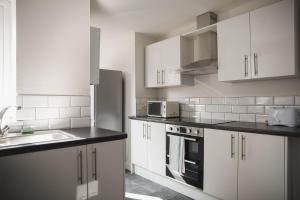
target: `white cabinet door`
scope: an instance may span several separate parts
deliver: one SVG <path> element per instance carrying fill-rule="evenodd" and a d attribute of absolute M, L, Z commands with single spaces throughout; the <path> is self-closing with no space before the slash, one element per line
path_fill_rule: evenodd
<path fill-rule="evenodd" d="M 238 172 L 238 200 L 282 200 L 286 197 L 284 195 L 285 185 L 285 141 L 284 137 L 255 134 L 245 133 L 240 133 L 239 140 L 240 158 Z"/>
<path fill-rule="evenodd" d="M 250 60 L 250 34 L 249 17 L 249 13 L 219 22 L 217 26 L 218 50 L 218 81 L 231 81 L 242 80 L 251 78 Z"/>
<path fill-rule="evenodd" d="M 238 154 L 238 133 L 236 132 L 209 129 L 205 129 L 204 132 L 204 192 L 208 193 L 225 200 L 237 200 L 237 176 Z"/>
<path fill-rule="evenodd" d="M 117 140 L 119 141 L 114 141 L 94 144 L 88 145 L 87 149 L 88 165 L 88 200 L 123 200 L 125 195 L 125 189 L 124 185 L 125 179 L 125 165 L 124 167 L 125 159 L 125 140 Z"/>
<path fill-rule="evenodd" d="M 0 178 L 1 176 L 0 186 L 1 200 L 62 200 L 87 199 L 87 189 L 86 146 L 81 146 L 79 147 L 74 147 L 59 149 L 14 155 L 0 158 Z"/>
<path fill-rule="evenodd" d="M 258 78 L 262 78 L 286 76 L 296 75 L 295 66 L 295 43 L 294 36 L 295 38 L 294 19 L 294 4 L 292 0 L 285 0 L 267 7 L 265 7 L 256 10 L 250 13 L 251 35 L 251 45 L 253 77 Z"/>
<path fill-rule="evenodd" d="M 181 75 L 179 69 L 180 71 L 181 65 L 181 38 L 182 37 L 178 36 L 163 41 L 162 43 L 162 47 L 163 51 L 162 52 L 162 69 L 161 73 L 162 79 L 162 84 L 165 86 L 173 86 L 180 85 L 181 83 Z"/>
<path fill-rule="evenodd" d="M 157 174 L 165 176 L 166 172 L 166 137 L 165 124 L 148 122 L 147 124 L 147 128 L 148 148 L 148 165 L 149 163 L 148 169 L 153 172 L 157 173 Z"/>
<path fill-rule="evenodd" d="M 146 122 L 135 120 L 131 120 L 131 149 L 132 163 L 142 167 L 147 168 L 148 166 L 147 140 L 146 131 Z"/>
<path fill-rule="evenodd" d="M 161 83 L 161 59 L 160 60 L 161 56 L 160 54 L 161 50 L 160 46 L 158 43 L 147 46 L 145 49 L 145 85 L 150 88 L 153 87 L 158 87 Z"/>

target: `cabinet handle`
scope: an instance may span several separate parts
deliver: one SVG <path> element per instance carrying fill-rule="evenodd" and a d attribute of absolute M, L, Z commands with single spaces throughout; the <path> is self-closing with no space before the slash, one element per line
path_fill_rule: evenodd
<path fill-rule="evenodd" d="M 143 122 L 143 139 L 147 139 L 146 137 L 145 128 L 146 130 L 146 126 Z"/>
<path fill-rule="evenodd" d="M 160 84 L 160 72 L 161 71 L 157 70 L 157 84 Z"/>
<path fill-rule="evenodd" d="M 165 82 L 165 72 L 166 71 L 162 70 L 162 84 L 166 83 Z"/>
<path fill-rule="evenodd" d="M 94 180 L 97 180 L 97 150 L 95 147 L 92 153 L 94 163 L 93 167 L 94 167 L 92 174 L 92 178 L 93 176 Z"/>
<path fill-rule="evenodd" d="M 147 139 L 150 140 L 151 140 L 151 126 L 147 125 Z M 150 130 L 150 131 L 149 132 L 149 130 Z"/>
<path fill-rule="evenodd" d="M 248 75 L 248 57 L 249 56 L 245 55 L 245 60 L 244 58 L 245 66 L 245 77 L 249 76 Z"/>
<path fill-rule="evenodd" d="M 79 168 L 78 172 L 79 170 L 78 181 L 80 184 L 83 184 L 83 168 L 82 163 L 83 165 L 82 158 L 82 152 L 80 149 L 78 156 Z"/>
<path fill-rule="evenodd" d="M 257 77 L 258 74 L 258 54 L 256 53 L 254 53 L 254 72 Z"/>
<path fill-rule="evenodd" d="M 246 160 L 246 137 L 244 136 L 240 137 L 242 138 L 242 147 L 241 160 Z"/>
<path fill-rule="evenodd" d="M 234 158 L 235 156 L 235 143 L 234 145 L 235 141 L 235 137 L 232 133 L 231 138 L 231 158 Z"/>

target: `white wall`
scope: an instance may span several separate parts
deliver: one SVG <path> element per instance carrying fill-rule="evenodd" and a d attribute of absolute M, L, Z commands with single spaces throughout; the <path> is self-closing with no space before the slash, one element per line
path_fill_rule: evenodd
<path fill-rule="evenodd" d="M 90 1 L 84 0 L 17 0 L 17 90 L 18 94 L 34 94 L 89 95 L 90 64 L 90 39 Z"/>
<path fill-rule="evenodd" d="M 217 81 L 217 74 L 212 75 L 206 75 L 195 77 L 195 86 L 188 87 L 184 87 L 161 89 L 159 91 L 159 97 L 173 98 L 182 97 L 208 97 L 231 96 L 269 96 L 300 95 L 300 78 L 286 79 L 268 80 L 252 81 L 232 83 L 225 83 Z M 280 0 L 255 0 L 253 1 L 249 1 L 244 4 L 232 9 L 219 13 L 218 13 L 220 21 L 221 20 L 241 14 L 278 1 Z M 170 32 L 167 36 L 168 37 L 181 34 L 195 29 L 196 25 L 195 21 L 192 21 L 185 26 L 184 26 Z"/>

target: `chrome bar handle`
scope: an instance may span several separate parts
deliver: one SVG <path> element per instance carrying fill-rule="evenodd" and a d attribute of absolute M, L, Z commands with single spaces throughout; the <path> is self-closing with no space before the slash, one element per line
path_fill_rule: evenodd
<path fill-rule="evenodd" d="M 165 70 L 162 70 L 161 74 L 162 72 L 162 84 L 166 83 L 165 82 Z"/>
<path fill-rule="evenodd" d="M 94 170 L 93 168 L 92 177 L 95 179 L 93 180 L 97 180 L 97 150 L 95 147 L 92 153 L 93 155 L 94 166 L 93 164 Z"/>
<path fill-rule="evenodd" d="M 246 137 L 244 136 L 240 137 L 242 138 L 242 146 L 241 149 L 242 147 L 241 160 L 246 160 Z"/>
<path fill-rule="evenodd" d="M 248 55 L 245 55 L 244 63 L 245 65 L 245 70 L 244 68 L 245 72 L 245 77 L 248 77 Z"/>
<path fill-rule="evenodd" d="M 258 57 L 257 53 L 254 53 L 254 73 L 257 77 L 258 73 Z"/>
<path fill-rule="evenodd" d="M 143 139 L 146 139 L 145 130 L 146 125 L 143 123 Z"/>
<path fill-rule="evenodd" d="M 160 72 L 161 71 L 157 70 L 157 84 L 160 84 Z"/>
<path fill-rule="evenodd" d="M 83 168 L 82 164 L 83 166 L 82 157 L 82 150 L 80 150 L 78 156 L 79 168 L 78 172 L 79 170 L 78 181 L 80 184 L 83 184 Z"/>
<path fill-rule="evenodd" d="M 149 125 L 147 125 L 147 139 L 150 140 L 151 140 L 151 126 Z M 149 130 L 150 130 L 150 131 L 149 132 Z"/>
<path fill-rule="evenodd" d="M 231 158 L 234 158 L 235 156 L 235 143 L 234 145 L 235 141 L 235 137 L 234 134 L 231 134 Z"/>

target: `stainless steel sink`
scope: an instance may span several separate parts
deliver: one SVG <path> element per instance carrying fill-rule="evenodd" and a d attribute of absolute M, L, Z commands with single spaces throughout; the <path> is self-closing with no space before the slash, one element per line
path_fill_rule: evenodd
<path fill-rule="evenodd" d="M 3 147 L 13 146 L 26 145 L 33 144 L 46 143 L 59 141 L 66 140 L 71 140 L 80 139 L 80 138 L 65 132 L 58 130 L 50 130 L 48 131 L 38 131 L 34 132 L 34 134 L 29 135 L 9 136 L 4 138 L 0 138 L 0 148 Z"/>

